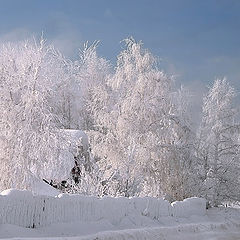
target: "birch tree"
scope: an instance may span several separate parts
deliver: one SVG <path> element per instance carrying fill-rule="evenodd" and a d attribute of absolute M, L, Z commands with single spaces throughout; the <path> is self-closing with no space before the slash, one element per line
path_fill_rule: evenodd
<path fill-rule="evenodd" d="M 117 66 L 114 75 L 108 79 L 106 86 L 99 96 L 97 102 L 103 103 L 102 112 L 95 115 L 104 130 L 94 145 L 95 151 L 100 154 L 102 159 L 109 164 L 113 171 L 116 170 L 125 181 L 125 195 L 138 194 L 160 196 L 167 195 L 172 199 L 184 198 L 187 186 L 183 180 L 182 173 L 182 167 L 188 166 L 183 158 L 183 148 L 187 146 L 183 139 L 187 139 L 187 135 L 189 131 L 187 125 L 183 122 L 181 104 L 178 107 L 174 98 L 179 98 L 180 94 L 174 94 L 173 79 L 158 69 L 158 65 L 155 57 L 148 51 L 143 49 L 142 43 L 138 43 L 131 39 L 125 40 L 126 47 L 118 57 Z M 178 195 L 176 194 L 181 184 L 182 193 Z M 110 99 L 111 106 L 108 105 L 106 99 Z M 110 94 L 106 89 L 111 88 Z"/>
<path fill-rule="evenodd" d="M 1 47 L 0 60 L 0 86 L 1 90 L 0 105 L 1 116 L 0 125 L 0 136 L 1 142 L 0 146 L 1 176 L 0 189 L 13 188 L 30 188 L 33 178 L 51 177 L 55 174 L 56 166 L 61 167 L 63 163 L 58 162 L 59 144 L 57 124 L 58 120 L 56 115 L 53 111 L 53 103 L 56 98 L 54 90 L 55 90 L 56 82 L 61 80 L 62 74 L 61 68 L 52 53 L 52 48 L 46 45 L 43 39 L 38 43 L 34 42 L 27 42 L 16 44 L 9 44 Z"/>
<path fill-rule="evenodd" d="M 226 79 L 217 79 L 203 101 L 203 116 L 201 126 L 198 132 L 199 143 L 198 154 L 200 161 L 200 177 L 203 182 L 203 195 L 211 201 L 212 205 L 216 206 L 225 200 L 239 200 L 240 195 L 239 180 L 239 170 L 240 165 L 239 158 L 239 124 L 237 121 L 238 110 L 233 106 L 233 101 L 236 94 L 233 87 L 230 86 Z"/>

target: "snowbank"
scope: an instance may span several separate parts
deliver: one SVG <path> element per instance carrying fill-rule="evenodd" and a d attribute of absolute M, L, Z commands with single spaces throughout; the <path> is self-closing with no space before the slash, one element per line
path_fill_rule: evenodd
<path fill-rule="evenodd" d="M 44 196 L 33 196 L 31 192 L 18 190 L 5 190 L 0 195 L 0 224 L 12 224 L 25 227 L 33 227 L 46 226 L 53 223 L 80 221 L 97 221 L 104 219 L 115 225 L 119 224 L 126 216 L 131 216 L 135 218 L 147 217 L 151 219 L 158 219 L 162 217 L 174 216 L 175 217 L 189 217 L 192 215 L 205 215 L 206 211 L 206 203 L 204 199 L 196 198 L 190 198 L 183 201 L 170 204 L 167 200 L 152 198 L 119 198 L 105 197 L 101 199 L 79 195 L 75 195 L 61 194 L 56 197 Z"/>
<path fill-rule="evenodd" d="M 192 197 L 179 202 L 179 201 L 174 202 L 171 204 L 173 213 L 173 217 L 174 216 L 188 217 L 194 215 L 202 216 L 200 215 L 205 215 L 206 209 L 206 200 L 202 198 Z"/>
<path fill-rule="evenodd" d="M 31 192 L 32 190 L 33 195 L 39 195 L 50 196 L 54 197 L 60 193 L 60 191 L 46 183 L 40 180 L 33 182 L 31 188 Z"/>

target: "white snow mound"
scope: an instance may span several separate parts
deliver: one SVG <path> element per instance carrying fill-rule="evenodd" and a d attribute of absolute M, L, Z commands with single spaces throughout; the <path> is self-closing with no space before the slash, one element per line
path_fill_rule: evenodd
<path fill-rule="evenodd" d="M 11 189 L 2 192 L 0 196 L 0 224 L 12 224 L 25 227 L 33 227 L 46 226 L 55 223 L 79 221 L 85 222 L 92 221 L 98 221 L 103 219 L 114 225 L 124 224 L 127 220 L 125 219 L 138 219 L 140 222 L 142 218 L 152 220 L 164 217 L 189 217 L 192 215 L 196 215 L 201 216 L 206 214 L 206 202 L 204 199 L 196 198 L 191 198 L 180 202 L 176 202 L 171 205 L 168 201 L 162 199 L 150 198 L 120 198 L 106 197 L 99 199 L 95 197 L 91 197 L 79 195 L 61 194 L 55 197 L 47 196 L 33 195 L 30 191 Z"/>
<path fill-rule="evenodd" d="M 5 196 L 9 198 L 9 199 L 12 198 L 19 198 L 19 199 L 33 197 L 32 193 L 30 191 L 24 190 L 12 189 L 8 189 L 3 191 L 0 193 L 1 196 Z"/>

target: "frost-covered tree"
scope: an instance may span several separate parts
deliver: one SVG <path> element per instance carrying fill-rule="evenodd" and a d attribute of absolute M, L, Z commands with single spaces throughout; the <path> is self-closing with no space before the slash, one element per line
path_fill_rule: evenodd
<path fill-rule="evenodd" d="M 110 70 L 110 65 L 108 61 L 98 56 L 96 50 L 99 42 L 95 42 L 89 46 L 87 41 L 79 52 L 79 59 L 74 62 L 66 58 L 57 50 L 53 49 L 53 53 L 58 62 L 61 67 L 62 74 L 62 78 L 56 86 L 56 90 L 58 102 L 55 102 L 54 110 L 61 121 L 58 127 L 65 129 L 74 129 L 89 130 L 94 128 L 94 122 L 90 105 L 92 101 L 95 101 L 94 97 L 95 91 L 97 91 L 99 85 L 106 80 Z"/>
<path fill-rule="evenodd" d="M 183 198 L 186 194 L 184 187 L 185 181 L 182 176 L 182 168 L 188 165 L 183 156 L 187 155 L 182 151 L 187 146 L 188 142 L 189 126 L 183 122 L 183 116 L 180 101 L 176 101 L 176 97 L 180 99 L 180 94 L 174 93 L 173 83 L 172 78 L 167 76 L 164 72 L 159 70 L 157 66 L 157 62 L 150 52 L 142 48 L 142 43 L 138 43 L 131 39 L 125 40 L 126 48 L 122 51 L 118 57 L 117 65 L 114 76 L 108 78 L 107 85 L 100 88 L 99 95 L 95 95 L 95 100 L 101 107 L 92 109 L 97 110 L 95 116 L 96 116 L 99 130 L 94 136 L 94 144 L 93 149 L 108 166 L 109 164 L 110 174 L 116 172 L 120 178 L 125 189 L 122 194 L 126 196 L 140 194 L 149 195 L 162 195 L 167 194 L 172 199 L 176 199 Z M 176 196 L 176 194 L 181 184 L 182 193 Z M 111 101 L 111 105 L 107 104 Z"/>
<path fill-rule="evenodd" d="M 74 76 L 75 70 L 73 62 L 71 60 L 67 59 L 57 50 L 52 48 L 51 52 L 54 57 L 55 63 L 53 74 L 57 71 L 59 76 L 55 77 L 59 78 L 54 87 L 55 94 L 55 98 L 53 100 L 53 108 L 54 112 L 58 117 L 59 120 L 58 127 L 62 129 L 73 129 L 71 128 L 78 129 L 78 123 L 76 115 L 77 110 L 76 103 L 76 98 L 80 102 L 81 99 L 79 95 L 80 89 L 78 84 Z"/>
<path fill-rule="evenodd" d="M 197 152 L 199 163 L 199 178 L 203 181 L 202 192 L 203 196 L 210 200 L 215 207 L 224 200 L 240 200 L 239 175 L 240 166 L 239 155 L 239 124 L 236 120 L 238 111 L 233 106 L 233 100 L 235 96 L 235 91 L 229 84 L 226 79 L 219 79 L 214 82 L 203 102 L 203 113 L 202 122 L 198 134 L 199 143 Z"/>
<path fill-rule="evenodd" d="M 87 41 L 82 48 L 79 53 L 79 60 L 74 62 L 74 78 L 76 83 L 79 90 L 78 94 L 76 94 L 75 106 L 74 110 L 76 118 L 77 126 L 83 130 L 87 131 L 95 128 L 95 122 L 92 107 L 96 105 L 96 94 L 98 94 L 100 87 L 105 83 L 107 78 L 110 73 L 110 64 L 106 59 L 102 58 L 97 55 L 97 47 L 99 42 L 95 41 L 90 46 Z"/>
<path fill-rule="evenodd" d="M 0 60 L 0 92 L 1 90 L 0 105 L 1 116 L 0 123 L 0 138 L 1 142 L 0 147 L 1 175 L 0 188 L 4 189 L 13 187 L 18 188 L 29 188 L 33 179 L 38 178 L 55 176 L 56 166 L 62 168 L 64 164 L 59 162 L 58 156 L 59 150 L 59 131 L 57 127 L 59 120 L 57 116 L 53 111 L 54 103 L 57 99 L 55 90 L 58 83 L 62 78 L 62 66 L 60 66 L 53 53 L 53 49 L 45 44 L 45 40 L 41 40 L 40 43 L 32 42 L 26 42 L 18 44 L 9 44 L 1 47 Z"/>

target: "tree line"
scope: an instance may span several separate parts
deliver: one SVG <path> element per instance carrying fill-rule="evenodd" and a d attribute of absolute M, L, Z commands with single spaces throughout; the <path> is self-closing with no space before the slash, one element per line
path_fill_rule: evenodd
<path fill-rule="evenodd" d="M 42 39 L 38 42 L 34 41 L 27 41 L 15 44 L 11 43 L 1 46 L 0 57 L 0 110 L 1 114 L 0 125 L 0 151 L 1 171 L 0 188 L 28 188 L 34 179 L 53 178 L 61 170 L 65 168 L 67 161 L 59 157 L 61 151 L 68 148 L 68 139 L 63 137 L 65 129 L 77 129 L 85 131 L 88 135 L 91 149 L 91 167 L 81 166 L 82 178 L 74 188 L 76 192 L 101 196 L 105 195 L 118 196 L 147 196 L 164 197 L 170 201 L 179 200 L 193 196 L 206 197 L 214 206 L 229 201 L 240 201 L 239 169 L 240 165 L 239 154 L 239 133 L 238 110 L 234 105 L 235 90 L 226 79 L 217 79 L 204 97 L 202 103 L 201 121 L 197 129 L 192 127 L 193 123 L 190 107 L 191 103 L 191 92 L 185 87 L 177 88 L 173 77 L 165 73 L 161 68 L 157 58 L 144 48 L 142 43 L 129 38 L 124 41 L 124 47 L 118 56 L 115 67 L 105 59 L 98 56 L 96 51 L 98 42 L 91 44 L 86 43 L 79 53 L 79 58 L 73 61 L 66 58 L 57 50 Z"/>

